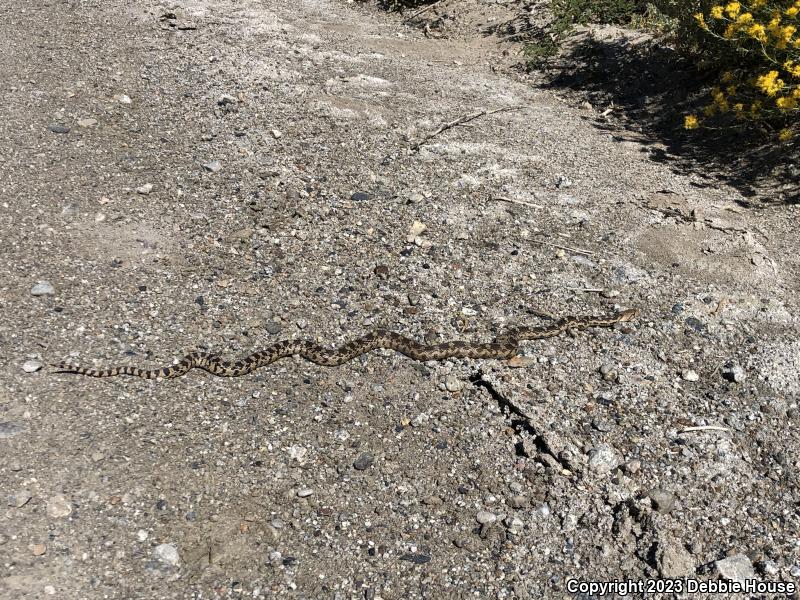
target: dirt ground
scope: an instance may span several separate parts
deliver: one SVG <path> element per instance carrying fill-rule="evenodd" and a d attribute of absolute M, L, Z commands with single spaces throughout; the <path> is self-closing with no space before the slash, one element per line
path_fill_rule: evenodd
<path fill-rule="evenodd" d="M 0 4 L 2 118 L 0 122 L 0 270 L 0 595 L 4 598 L 457 598 L 614 597 L 574 593 L 568 581 L 691 579 L 799 583 L 800 565 L 798 273 L 797 206 L 747 207 L 738 192 L 697 174 L 679 174 L 653 158 L 658 142 L 595 126 L 598 110 L 537 88 L 503 71 L 505 45 L 475 36 L 435 39 L 372 6 L 327 0 L 7 1 Z M 65 360 L 86 366 L 166 366 L 196 348 L 238 358 L 283 338 L 311 338 L 333 346 L 381 326 L 427 341 L 492 339 L 509 326 L 542 322 L 542 315 L 606 314 L 631 307 L 641 309 L 635 322 L 524 344 L 521 360 L 419 362 L 382 350 L 332 369 L 291 358 L 237 379 L 216 378 L 198 369 L 176 379 L 93 378 L 53 372 L 48 363 Z M 506 109 L 437 131 L 463 116 Z"/>

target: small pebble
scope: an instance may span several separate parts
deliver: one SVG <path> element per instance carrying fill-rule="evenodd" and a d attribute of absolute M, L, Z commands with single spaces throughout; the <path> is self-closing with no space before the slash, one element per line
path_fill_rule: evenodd
<path fill-rule="evenodd" d="M 494 513 L 487 511 L 479 511 L 476 516 L 477 522 L 482 525 L 485 525 L 493 523 L 497 521 L 497 517 Z"/>
<path fill-rule="evenodd" d="M 741 365 L 737 364 L 729 364 L 723 369 L 722 374 L 723 378 L 731 382 L 738 383 L 746 379 L 746 373 L 744 369 Z"/>
<path fill-rule="evenodd" d="M 77 121 L 77 124 L 81 127 L 82 127 L 86 128 L 91 127 L 97 124 L 97 120 L 93 118 L 85 118 Z"/>
<path fill-rule="evenodd" d="M 36 360 L 28 360 L 23 363 L 22 368 L 26 373 L 32 373 L 38 371 L 43 367 L 42 363 Z"/>
<path fill-rule="evenodd" d="M 56 591 L 55 587 L 51 585 L 48 585 L 44 586 L 43 591 L 48 595 L 55 595 Z"/>
<path fill-rule="evenodd" d="M 588 467 L 596 473 L 607 473 L 619 466 L 620 460 L 615 450 L 610 446 L 606 444 L 601 444 L 589 452 Z"/>
<path fill-rule="evenodd" d="M 203 164 L 203 168 L 208 172 L 215 173 L 219 172 L 222 168 L 222 164 L 218 160 L 214 160 Z"/>
<path fill-rule="evenodd" d="M 62 124 L 52 124 L 49 126 L 49 130 L 54 133 L 65 134 L 70 132 L 70 128 Z"/>
<path fill-rule="evenodd" d="M 685 369 L 681 371 L 681 375 L 682 379 L 686 381 L 695 382 L 699 380 L 699 376 L 697 372 L 691 369 Z"/>
<path fill-rule="evenodd" d="M 228 104 L 237 104 L 238 100 L 237 98 L 228 94 L 222 94 L 217 100 L 217 105 L 224 106 Z"/>
<path fill-rule="evenodd" d="M 61 518 L 69 516 L 72 511 L 72 507 L 63 495 L 57 495 L 49 498 L 47 505 L 47 515 L 53 518 Z"/>
<path fill-rule="evenodd" d="M 616 370 L 613 364 L 607 363 L 600 367 L 599 371 L 601 375 L 605 381 L 613 381 L 617 379 L 618 375 Z"/>
<path fill-rule="evenodd" d="M 162 562 L 174 566 L 180 563 L 180 557 L 177 547 L 173 544 L 160 544 L 155 548 L 153 553 L 156 558 Z"/>
<path fill-rule="evenodd" d="M 55 294 L 55 290 L 53 286 L 50 282 L 46 281 L 40 281 L 31 288 L 31 294 L 34 296 L 51 295 Z"/>
<path fill-rule="evenodd" d="M 143 542 L 147 540 L 149 536 L 149 534 L 146 530 L 140 529 L 137 533 L 137 539 L 141 542 Z"/>
<path fill-rule="evenodd" d="M 297 491 L 297 496 L 301 498 L 309 497 L 313 494 L 313 490 L 309 488 L 301 488 L 301 489 Z"/>
<path fill-rule="evenodd" d="M 509 531 L 513 533 L 520 533 L 524 526 L 524 522 L 518 517 L 514 516 L 515 517 L 507 517 L 504 522 Z"/>
<path fill-rule="evenodd" d="M 281 138 L 283 134 L 282 133 L 280 130 L 274 129 L 270 131 L 272 132 L 271 133 L 273 137 L 273 138 L 277 139 Z"/>
<path fill-rule="evenodd" d="M 463 388 L 463 383 L 461 379 L 452 374 L 448 374 L 446 378 L 445 383 L 445 388 L 450 392 L 460 392 Z"/>
<path fill-rule="evenodd" d="M 411 226 L 408 232 L 407 239 L 408 242 L 414 242 L 416 238 L 424 232 L 428 228 L 425 224 L 419 221 L 414 221 Z"/>
<path fill-rule="evenodd" d="M 778 574 L 780 570 L 778 564 L 771 560 L 767 560 L 762 564 L 762 568 L 763 572 L 767 575 L 774 576 Z"/>
<path fill-rule="evenodd" d="M 372 454 L 366 452 L 361 454 L 360 454 L 358 458 L 354 461 L 353 466 L 356 470 L 365 470 L 371 466 L 374 462 L 374 458 Z"/>
<path fill-rule="evenodd" d="M 152 183 L 148 183 L 136 188 L 136 192 L 140 194 L 144 195 L 148 194 L 153 190 L 154 186 Z"/>
<path fill-rule="evenodd" d="M 661 514 L 667 514 L 673 509 L 676 499 L 675 495 L 667 491 L 660 488 L 656 488 L 649 491 L 647 495 L 650 499 L 654 509 Z"/>
<path fill-rule="evenodd" d="M 714 564 L 721 578 L 731 581 L 741 582 L 743 585 L 746 580 L 755 578 L 755 574 L 751 560 L 745 555 L 740 553 L 717 561 Z"/>
<path fill-rule="evenodd" d="M 636 459 L 632 459 L 623 465 L 623 469 L 627 474 L 631 475 L 635 474 L 641 470 L 642 464 L 640 460 Z"/>
<path fill-rule="evenodd" d="M 800 565 L 794 565 L 790 568 L 789 572 L 791 576 L 796 578 L 800 578 Z"/>
<path fill-rule="evenodd" d="M 113 99 L 122 104 L 130 105 L 132 102 L 131 98 L 128 95 L 124 94 L 118 94 L 113 96 Z"/>
<path fill-rule="evenodd" d="M 45 554 L 47 550 L 46 544 L 41 543 L 39 544 L 34 544 L 30 546 L 31 553 L 35 556 L 41 556 Z"/>
<path fill-rule="evenodd" d="M 509 501 L 509 505 L 513 508 L 517 509 L 526 508 L 528 505 L 528 500 L 525 496 L 521 495 L 513 495 Z"/>

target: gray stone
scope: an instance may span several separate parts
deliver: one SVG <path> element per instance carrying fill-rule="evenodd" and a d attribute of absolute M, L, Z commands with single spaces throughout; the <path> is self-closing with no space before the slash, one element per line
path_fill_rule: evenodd
<path fill-rule="evenodd" d="M 63 495 L 57 495 L 49 498 L 47 505 L 47 514 L 52 518 L 63 518 L 69 516 L 72 512 L 72 507 Z"/>
<path fill-rule="evenodd" d="M 721 578 L 731 581 L 743 583 L 748 579 L 753 579 L 755 575 L 754 569 L 751 560 L 745 555 L 740 553 L 715 562 L 714 565 Z"/>
<path fill-rule="evenodd" d="M 607 473 L 616 468 L 620 463 L 620 458 L 614 449 L 610 446 L 606 444 L 600 444 L 589 452 L 588 465 L 591 470 L 597 473 Z"/>
<path fill-rule="evenodd" d="M 70 132 L 70 128 L 62 124 L 52 124 L 49 126 L 49 130 L 54 133 L 65 134 Z"/>
<path fill-rule="evenodd" d="M 667 514 L 674 508 L 676 497 L 671 493 L 660 488 L 656 488 L 649 491 L 647 495 L 656 511 L 663 514 Z"/>
<path fill-rule="evenodd" d="M 516 509 L 520 509 L 528 507 L 529 502 L 526 496 L 522 495 L 513 495 L 509 500 L 509 506 Z"/>
<path fill-rule="evenodd" d="M 55 288 L 50 282 L 42 280 L 44 281 L 40 281 L 31 288 L 31 294 L 34 296 L 51 295 L 55 294 Z"/>
<path fill-rule="evenodd" d="M 354 461 L 353 466 L 356 470 L 365 470 L 371 466 L 374 462 L 374 458 L 372 454 L 366 452 L 359 455 L 357 459 Z"/>
<path fill-rule="evenodd" d="M 493 523 L 497 521 L 497 517 L 494 513 L 487 511 L 479 511 L 476 516 L 476 521 L 482 525 L 485 525 Z"/>
<path fill-rule="evenodd" d="M 687 577 L 695 573 L 696 566 L 693 558 L 689 553 L 681 544 L 663 543 L 659 542 L 656 549 L 656 562 L 660 575 L 665 578 L 672 578 Z"/>
<path fill-rule="evenodd" d="M 605 381 L 613 381 L 618 378 L 618 374 L 616 369 L 614 365 L 608 363 L 601 366 L 599 370 L 601 375 Z"/>
<path fill-rule="evenodd" d="M 224 106 L 230 104 L 234 105 L 238 103 L 238 99 L 235 97 L 228 94 L 222 94 L 217 100 L 217 104 L 220 106 Z"/>
<path fill-rule="evenodd" d="M 778 564 L 771 560 L 767 560 L 762 563 L 761 567 L 764 574 L 771 576 L 774 576 L 778 574 L 780 570 Z"/>
<path fill-rule="evenodd" d="M 172 544 L 160 544 L 155 548 L 153 553 L 156 559 L 171 566 L 177 566 L 180 562 L 180 556 L 176 545 Z"/>
<path fill-rule="evenodd" d="M 32 373 L 38 371 L 43 367 L 42 363 L 36 360 L 28 360 L 23 363 L 22 368 L 26 373 Z"/>
<path fill-rule="evenodd" d="M 521 532 L 524 526 L 524 522 L 518 517 L 514 516 L 513 517 L 509 516 L 504 521 L 505 525 L 511 533 L 517 534 Z"/>
<path fill-rule="evenodd" d="M 203 164 L 203 168 L 208 172 L 215 173 L 219 172 L 222 168 L 222 164 L 218 160 L 214 160 Z"/>

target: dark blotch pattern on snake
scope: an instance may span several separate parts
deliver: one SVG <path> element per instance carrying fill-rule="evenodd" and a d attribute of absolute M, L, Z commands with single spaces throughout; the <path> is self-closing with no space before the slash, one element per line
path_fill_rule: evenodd
<path fill-rule="evenodd" d="M 327 349 L 313 342 L 304 340 L 286 340 L 275 343 L 238 361 L 233 362 L 221 360 L 217 355 L 206 352 L 194 352 L 187 355 L 175 365 L 149 370 L 128 366 L 99 369 L 82 367 L 63 362 L 51 364 L 60 371 L 95 377 L 109 377 L 121 375 L 135 376 L 147 379 L 179 377 L 194 368 L 200 368 L 218 376 L 229 377 L 238 377 L 270 364 L 280 359 L 297 355 L 321 366 L 338 366 L 348 362 L 361 355 L 377 349 L 392 349 L 416 361 L 434 361 L 453 358 L 488 359 L 511 359 L 517 354 L 520 342 L 554 337 L 571 330 L 578 330 L 594 327 L 609 327 L 618 323 L 632 320 L 639 312 L 635 309 L 630 309 L 607 316 L 573 316 L 562 318 L 551 325 L 539 327 L 521 327 L 508 331 L 490 343 L 477 343 L 465 341 L 453 341 L 437 344 L 425 345 L 397 333 L 385 330 L 376 330 L 334 349 Z"/>

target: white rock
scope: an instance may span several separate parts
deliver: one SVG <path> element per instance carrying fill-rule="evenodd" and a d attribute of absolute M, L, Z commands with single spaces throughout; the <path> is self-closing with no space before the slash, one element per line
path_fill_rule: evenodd
<path fill-rule="evenodd" d="M 425 224 L 419 221 L 414 221 L 408 232 L 407 241 L 411 243 L 415 241 L 415 239 L 425 231 L 426 231 L 427 227 Z"/>
<path fill-rule="evenodd" d="M 445 385 L 446 389 L 450 392 L 457 392 L 463 390 L 463 382 L 459 378 L 451 374 L 446 376 Z"/>
<path fill-rule="evenodd" d="M 159 560 L 164 563 L 174 566 L 178 565 L 180 562 L 180 556 L 177 547 L 173 544 L 161 544 L 154 549 L 154 556 Z"/>
<path fill-rule="evenodd" d="M 699 380 L 699 376 L 697 372 L 691 369 L 685 369 L 681 371 L 681 377 L 686 381 L 694 382 Z"/>
<path fill-rule="evenodd" d="M 51 295 L 55 294 L 55 290 L 53 286 L 50 282 L 46 281 L 40 281 L 31 288 L 31 294 L 34 296 Z"/>
<path fill-rule="evenodd" d="M 153 189 L 153 187 L 154 187 L 152 183 L 148 183 L 141 186 L 136 189 L 136 192 L 143 195 L 149 194 Z"/>
<path fill-rule="evenodd" d="M 606 444 L 601 444 L 591 450 L 589 454 L 588 465 L 590 469 L 598 473 L 608 473 L 619 465 L 620 459 L 615 450 L 610 446 Z"/>
<path fill-rule="evenodd" d="M 493 523 L 497 521 L 497 517 L 494 513 L 487 511 L 479 511 L 476 516 L 477 523 L 483 524 L 489 524 Z"/>
<path fill-rule="evenodd" d="M 47 514 L 52 518 L 61 518 L 69 516 L 72 511 L 72 507 L 63 495 L 57 495 L 49 498 L 47 505 Z"/>
<path fill-rule="evenodd" d="M 222 164 L 217 160 L 213 160 L 202 165 L 205 170 L 210 172 L 215 173 L 219 172 L 222 168 Z"/>
<path fill-rule="evenodd" d="M 755 574 L 752 563 L 746 555 L 740 553 L 715 562 L 715 566 L 722 578 L 731 581 L 735 581 L 744 584 L 745 580 L 754 578 Z"/>
<path fill-rule="evenodd" d="M 309 488 L 303 488 L 297 491 L 297 496 L 303 498 L 311 496 L 313 494 L 313 490 Z"/>
<path fill-rule="evenodd" d="M 28 360 L 23 363 L 22 368 L 26 373 L 32 373 L 37 371 L 41 369 L 43 365 L 42 363 L 36 360 Z"/>

